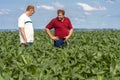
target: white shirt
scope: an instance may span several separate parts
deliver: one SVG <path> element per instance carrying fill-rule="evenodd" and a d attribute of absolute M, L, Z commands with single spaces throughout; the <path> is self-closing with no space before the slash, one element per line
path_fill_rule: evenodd
<path fill-rule="evenodd" d="M 25 13 L 21 15 L 18 20 L 18 24 L 19 28 L 24 28 L 25 33 L 27 40 L 27 42 L 33 42 L 34 40 L 34 31 L 32 22 L 30 18 L 31 17 L 28 17 Z M 24 40 L 21 34 L 21 31 L 20 34 L 20 42 L 23 43 L 24 43 Z"/>

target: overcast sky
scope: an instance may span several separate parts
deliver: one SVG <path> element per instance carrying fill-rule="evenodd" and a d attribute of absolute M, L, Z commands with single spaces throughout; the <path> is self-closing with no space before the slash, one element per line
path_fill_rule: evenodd
<path fill-rule="evenodd" d="M 34 28 L 39 29 L 44 29 L 47 23 L 53 18 L 57 16 L 56 13 L 57 9 L 63 9 L 67 12 L 66 13 L 65 17 L 66 16 L 70 18 L 74 28 L 85 28 L 94 29 L 98 28 L 100 29 L 105 28 L 109 28 L 120 29 L 120 0 L 0 0 L 0 29 L 18 29 L 17 23 L 18 19 L 18 18 L 21 14 L 25 12 L 26 6 L 30 4 L 34 5 L 36 10 L 34 15 L 31 18 L 33 22 Z"/>

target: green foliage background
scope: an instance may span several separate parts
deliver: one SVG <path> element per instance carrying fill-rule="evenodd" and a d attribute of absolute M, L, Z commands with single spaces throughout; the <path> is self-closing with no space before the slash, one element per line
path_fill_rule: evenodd
<path fill-rule="evenodd" d="M 19 39 L 19 33 L 17 32 L 0 32 L 0 80 L 120 80 L 120 31 L 115 31 L 111 30 L 101 31 L 103 30 L 99 31 L 75 31 L 69 41 L 69 45 L 63 48 L 57 48 L 53 47 L 53 41 L 48 38 L 47 34 L 43 31 L 36 31 L 35 34 L 35 41 L 33 45 L 29 47 L 25 48 L 24 46 L 20 46 Z"/>

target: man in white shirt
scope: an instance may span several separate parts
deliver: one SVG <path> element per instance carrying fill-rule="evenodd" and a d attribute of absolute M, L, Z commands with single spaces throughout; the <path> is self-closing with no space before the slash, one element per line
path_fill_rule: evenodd
<path fill-rule="evenodd" d="M 34 15 L 35 10 L 34 6 L 30 5 L 28 5 L 25 13 L 24 13 L 19 17 L 18 22 L 19 29 L 20 33 L 20 43 L 25 45 L 28 46 L 26 45 L 31 45 L 33 43 L 34 39 L 34 31 L 32 22 L 30 18 L 30 15 L 31 17 L 33 13 Z"/>

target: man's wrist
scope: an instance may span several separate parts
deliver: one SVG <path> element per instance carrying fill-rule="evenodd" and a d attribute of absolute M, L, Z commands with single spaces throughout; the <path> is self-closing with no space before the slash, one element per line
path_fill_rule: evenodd
<path fill-rule="evenodd" d="M 51 40 L 53 37 L 51 34 L 50 36 Z"/>

